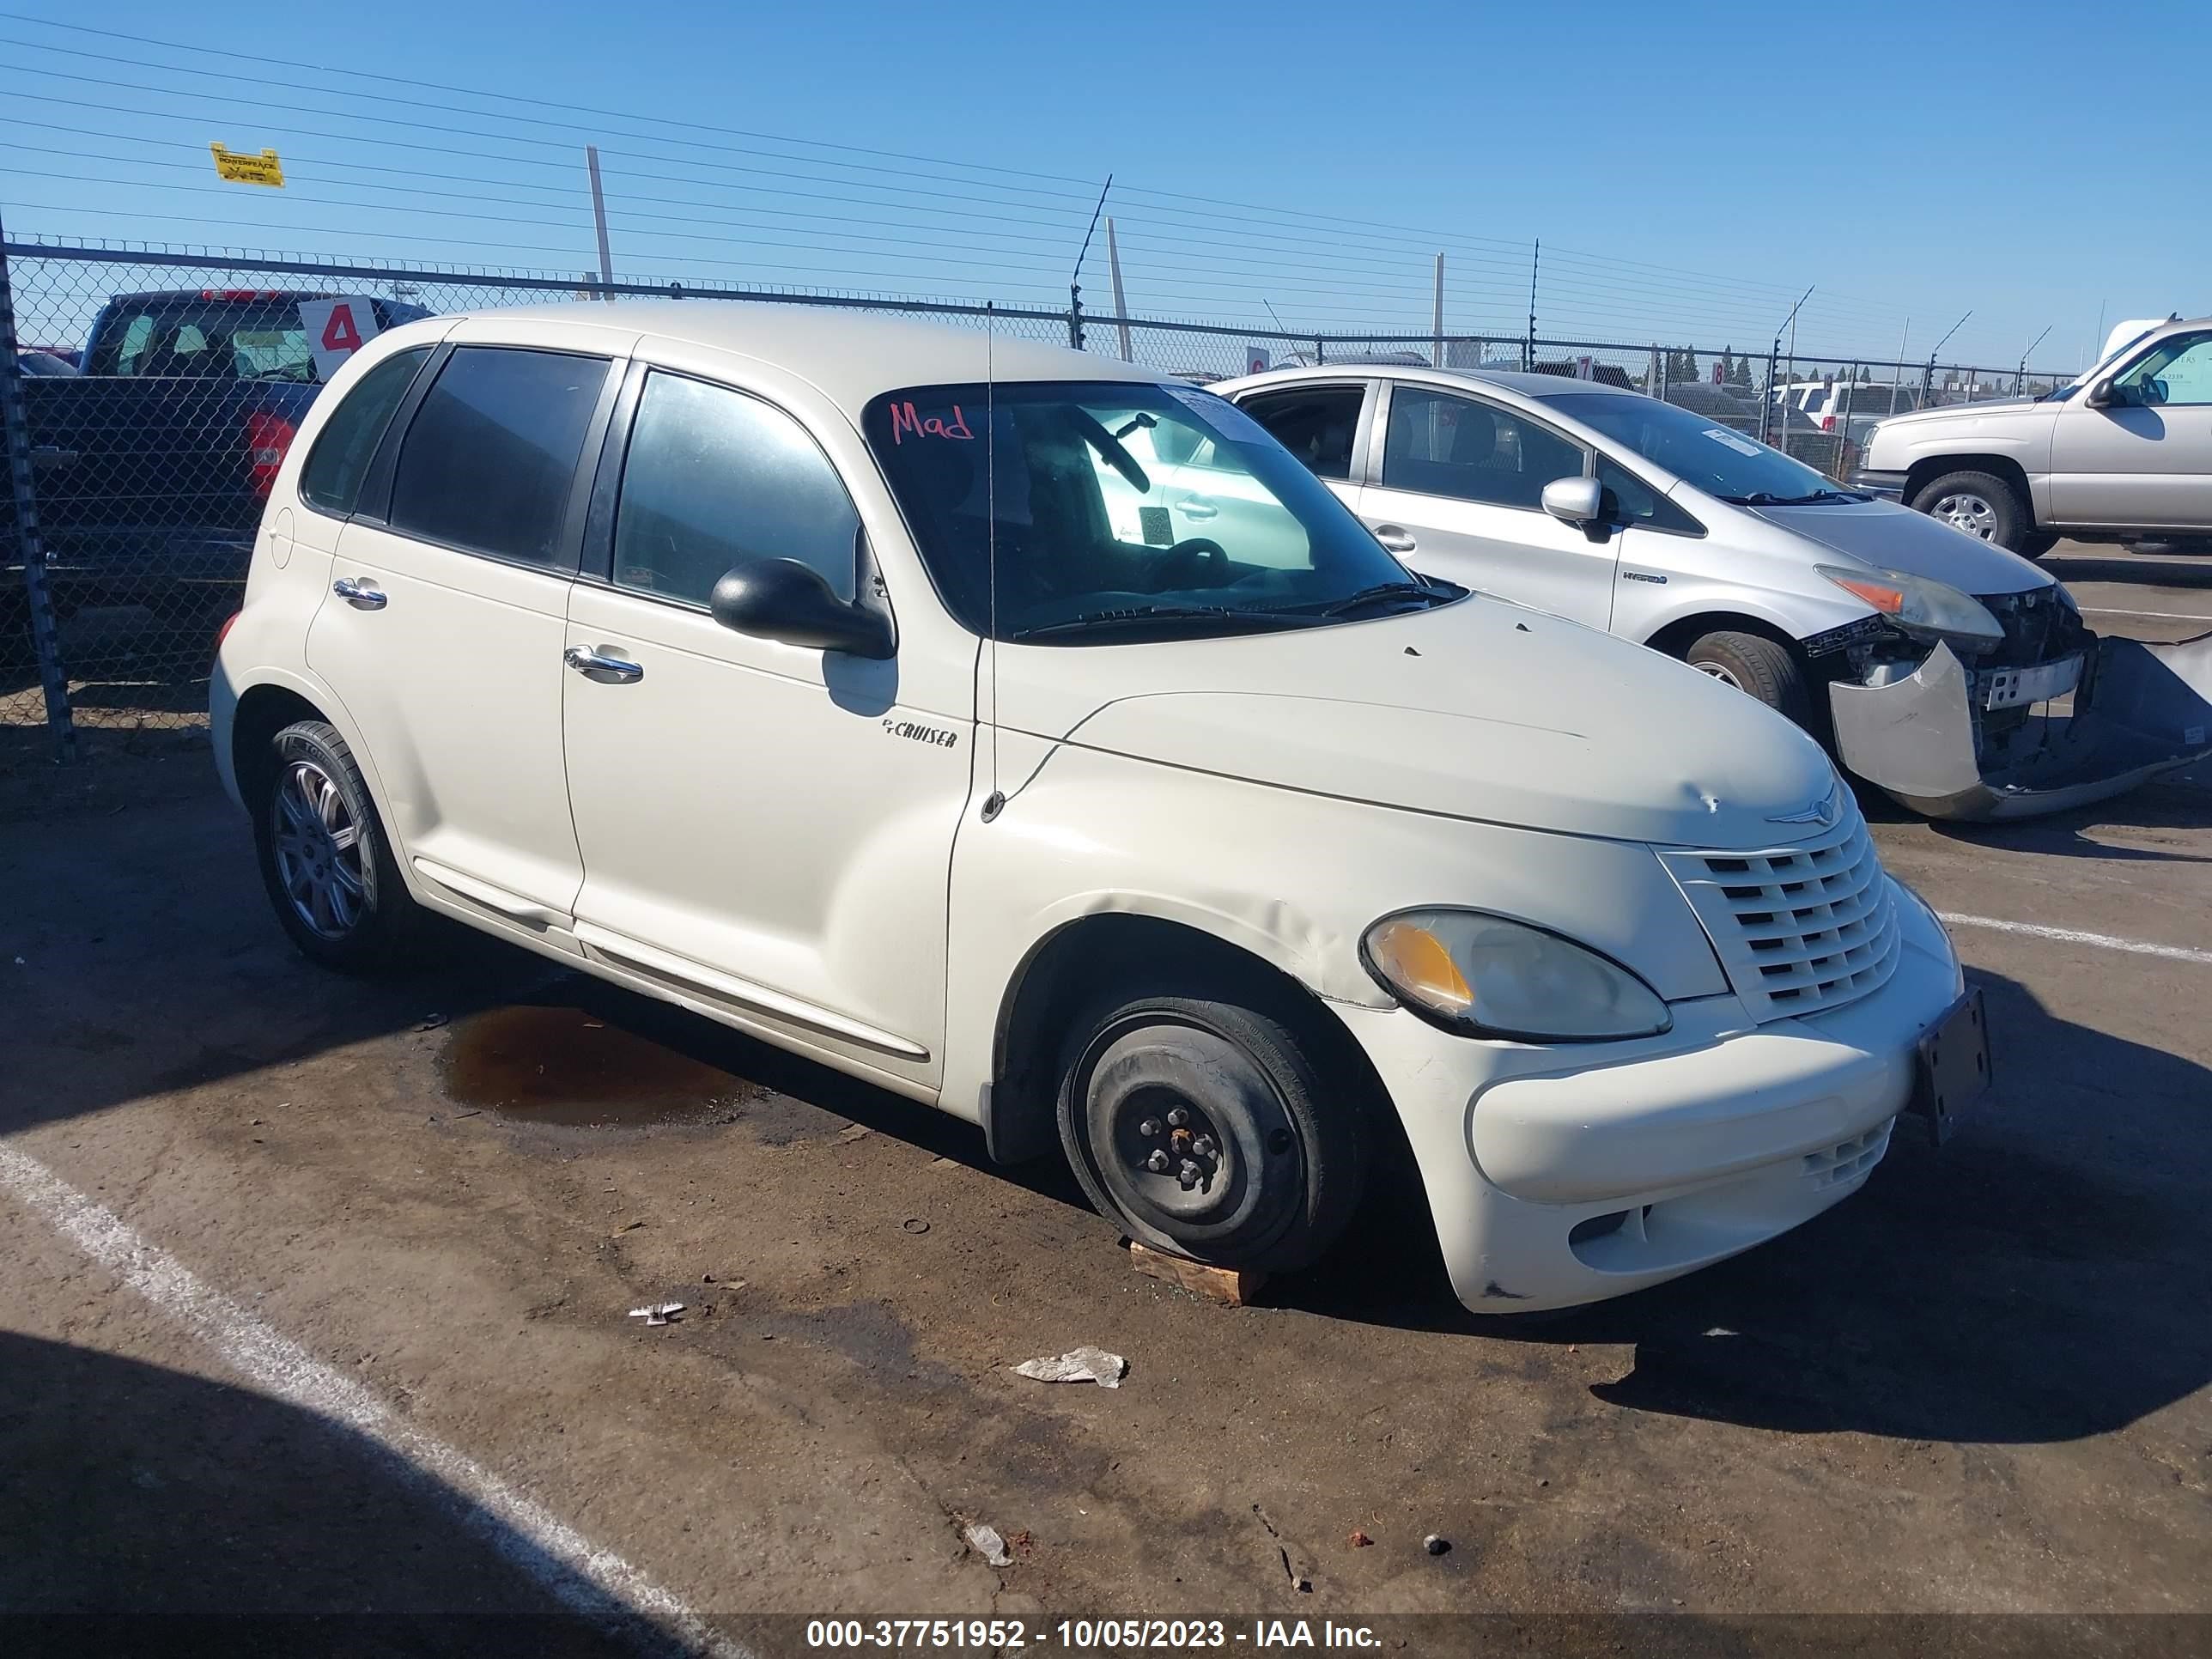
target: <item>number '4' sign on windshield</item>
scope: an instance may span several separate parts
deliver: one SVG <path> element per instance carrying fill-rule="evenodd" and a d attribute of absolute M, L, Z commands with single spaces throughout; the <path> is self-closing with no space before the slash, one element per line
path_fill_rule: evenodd
<path fill-rule="evenodd" d="M 317 380 L 326 382 L 356 350 L 380 332 L 373 301 L 367 296 L 344 296 L 300 302 L 300 319 L 313 355 Z"/>

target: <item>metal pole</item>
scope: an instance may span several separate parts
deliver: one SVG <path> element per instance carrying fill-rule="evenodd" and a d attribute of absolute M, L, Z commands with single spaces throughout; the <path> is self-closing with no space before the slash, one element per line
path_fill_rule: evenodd
<path fill-rule="evenodd" d="M 1927 406 L 1932 392 L 1936 356 L 1943 346 L 1973 314 L 1970 308 L 1936 343 L 1931 351 L 1923 375 L 1923 407 Z"/>
<path fill-rule="evenodd" d="M 1893 374 L 1893 386 L 1890 396 L 1888 413 L 1893 416 L 1897 411 L 1897 399 L 1900 391 L 1905 361 L 1905 353 L 1909 338 L 1910 319 L 1908 316 L 1900 336 L 1899 356 Z"/>
<path fill-rule="evenodd" d="M 1071 276 L 1068 320 L 1069 343 L 1072 349 L 1083 349 L 1084 344 L 1080 278 L 1090 246 L 1097 227 L 1113 180 L 1110 173 L 1103 185 Z"/>
<path fill-rule="evenodd" d="M 1443 347 L 1444 254 L 1440 251 L 1435 258 L 1433 312 L 1432 320 L 1433 343 L 1432 366 L 1438 368 L 1445 368 Z"/>
<path fill-rule="evenodd" d="M 1651 369 L 1646 379 L 1657 387 L 1657 396 L 1661 401 L 1668 401 L 1668 393 L 1671 389 L 1671 378 L 1669 366 L 1662 356 L 1660 347 L 1655 343 L 1651 349 L 1650 362 Z"/>
<path fill-rule="evenodd" d="M 586 157 L 599 253 L 600 290 L 599 297 L 603 301 L 611 302 L 612 274 L 610 241 L 599 155 L 595 146 L 586 145 Z"/>
<path fill-rule="evenodd" d="M 1529 309 L 1522 357 L 1523 372 L 1533 372 L 1534 362 L 1534 354 L 1536 324 L 1536 307 L 1538 276 L 1540 256 L 1540 239 L 1537 239 L 1532 249 L 1532 256 Z"/>
<path fill-rule="evenodd" d="M 1759 441 L 1765 442 L 1770 434 L 1771 412 L 1776 394 L 1776 379 L 1780 351 L 1780 336 L 1778 332 L 1770 351 L 1764 396 L 1761 400 L 1759 434 Z"/>
<path fill-rule="evenodd" d="M 1114 220 L 1109 216 L 1105 222 L 1105 225 L 1111 287 L 1117 323 L 1118 343 L 1121 358 L 1125 362 L 1133 361 L 1131 337 Z"/>
<path fill-rule="evenodd" d="M 57 761 L 65 764 L 77 760 L 78 749 L 56 623 L 47 585 L 45 552 L 37 516 L 27 413 L 23 394 L 4 228 L 0 228 L 0 427 L 3 427 L 16 532 L 21 549 L 28 619 L 40 676 L 48 726 L 53 738 Z"/>

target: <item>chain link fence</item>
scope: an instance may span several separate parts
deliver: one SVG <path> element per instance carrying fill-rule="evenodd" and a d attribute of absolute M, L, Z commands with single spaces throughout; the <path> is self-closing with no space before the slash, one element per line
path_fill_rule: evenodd
<path fill-rule="evenodd" d="M 13 309 L 14 339 L 0 335 L 10 486 L 0 494 L 0 774 L 204 740 L 209 679 L 217 630 L 239 604 L 264 500 L 287 446 L 348 338 L 320 339 L 332 296 L 368 300 L 380 325 L 410 317 L 578 299 L 655 297 L 794 303 L 897 313 L 1079 348 L 1200 384 L 1283 365 L 1391 362 L 1567 375 L 1663 398 L 1781 447 L 1833 477 L 1847 474 L 1873 422 L 1893 411 L 2049 389 L 2058 377 L 2020 370 L 1734 352 L 1644 343 L 1445 334 L 1319 334 L 964 303 L 642 283 L 597 287 L 586 278 L 265 258 L 173 249 L 119 249 L 7 243 L 0 266 L 0 321 Z"/>

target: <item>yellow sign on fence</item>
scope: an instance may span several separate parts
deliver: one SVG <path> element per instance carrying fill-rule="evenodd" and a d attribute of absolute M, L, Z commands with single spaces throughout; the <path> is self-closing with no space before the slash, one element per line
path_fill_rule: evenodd
<path fill-rule="evenodd" d="M 264 149 L 258 155 L 230 153 L 218 142 L 210 146 L 218 175 L 225 180 L 280 188 L 284 185 L 282 162 L 275 149 Z"/>

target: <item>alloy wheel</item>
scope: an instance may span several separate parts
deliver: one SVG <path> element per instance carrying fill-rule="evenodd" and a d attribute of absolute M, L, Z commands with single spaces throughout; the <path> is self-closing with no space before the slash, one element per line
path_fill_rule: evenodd
<path fill-rule="evenodd" d="M 360 921 L 367 902 L 362 833 L 336 781 L 313 760 L 291 760 L 285 764 L 272 798 L 270 811 L 276 869 L 284 892 L 301 922 L 319 937 L 334 941 L 347 938 Z"/>

